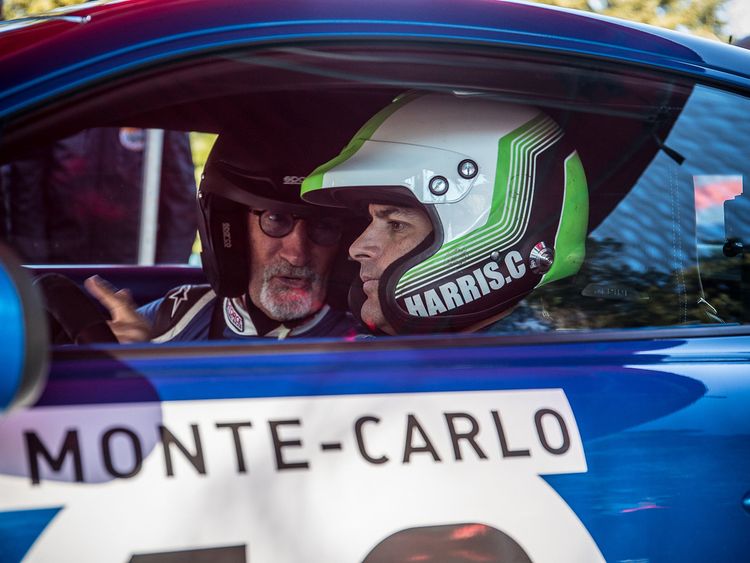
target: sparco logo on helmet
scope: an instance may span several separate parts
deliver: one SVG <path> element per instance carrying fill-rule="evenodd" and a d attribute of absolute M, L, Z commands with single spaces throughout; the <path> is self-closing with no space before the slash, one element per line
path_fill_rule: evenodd
<path fill-rule="evenodd" d="M 224 248 L 232 248 L 231 229 L 231 224 L 225 221 L 222 225 L 223 244 Z"/>

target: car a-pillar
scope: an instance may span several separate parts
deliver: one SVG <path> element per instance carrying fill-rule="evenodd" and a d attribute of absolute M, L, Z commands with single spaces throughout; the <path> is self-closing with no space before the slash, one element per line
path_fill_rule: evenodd
<path fill-rule="evenodd" d="M 0 243 L 0 340 L 3 344 L 0 348 L 0 364 L 3 368 L 0 372 L 0 414 L 4 414 L 13 409 L 33 404 L 43 389 L 46 379 L 49 361 L 49 348 L 47 318 L 41 294 L 33 284 L 31 277 L 8 247 Z"/>

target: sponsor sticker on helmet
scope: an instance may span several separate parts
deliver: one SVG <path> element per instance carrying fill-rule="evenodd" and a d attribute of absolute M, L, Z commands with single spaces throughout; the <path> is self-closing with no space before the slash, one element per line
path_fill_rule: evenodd
<path fill-rule="evenodd" d="M 284 176 L 283 180 L 283 184 L 286 185 L 301 185 L 305 179 L 307 177 L 303 176 L 291 176 L 287 175 L 289 176 Z"/>
<path fill-rule="evenodd" d="M 231 224 L 225 221 L 222 225 L 222 230 L 223 244 L 224 248 L 232 248 L 231 228 Z"/>

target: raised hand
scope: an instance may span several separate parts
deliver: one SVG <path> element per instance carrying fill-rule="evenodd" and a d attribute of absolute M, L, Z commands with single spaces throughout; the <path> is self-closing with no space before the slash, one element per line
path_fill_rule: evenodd
<path fill-rule="evenodd" d="M 87 291 L 95 298 L 108 310 L 112 320 L 108 321 L 108 325 L 120 343 L 146 342 L 150 339 L 151 327 L 147 319 L 138 313 L 130 292 L 127 288 L 118 290 L 100 276 L 95 275 L 85 280 L 84 285 Z"/>

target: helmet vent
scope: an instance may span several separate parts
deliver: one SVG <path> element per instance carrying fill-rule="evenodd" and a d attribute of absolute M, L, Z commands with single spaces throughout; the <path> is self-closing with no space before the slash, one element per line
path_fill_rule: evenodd
<path fill-rule="evenodd" d="M 461 177 L 465 179 L 469 179 L 473 178 L 477 175 L 478 171 L 478 167 L 475 161 L 469 159 L 465 159 L 459 163 L 458 168 L 458 172 Z"/>
<path fill-rule="evenodd" d="M 432 194 L 437 196 L 441 196 L 445 194 L 449 189 L 449 185 L 448 181 L 445 177 L 441 176 L 434 176 L 429 182 L 429 189 Z"/>

